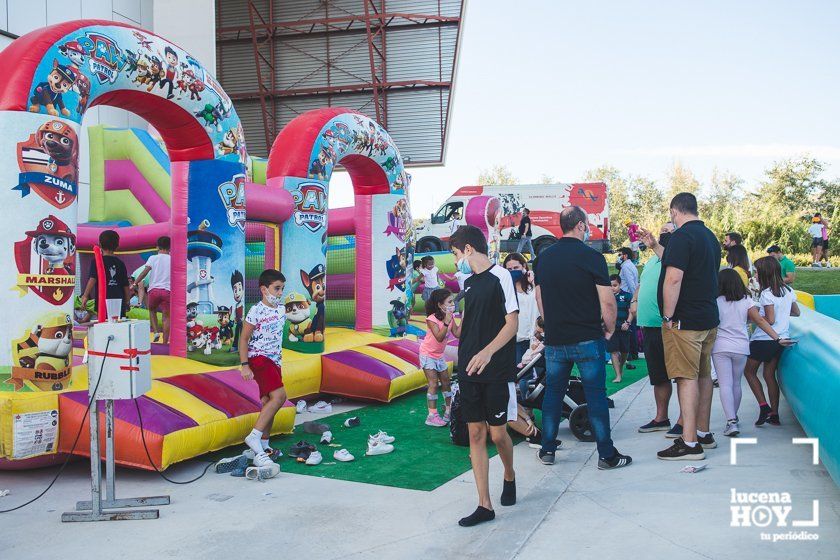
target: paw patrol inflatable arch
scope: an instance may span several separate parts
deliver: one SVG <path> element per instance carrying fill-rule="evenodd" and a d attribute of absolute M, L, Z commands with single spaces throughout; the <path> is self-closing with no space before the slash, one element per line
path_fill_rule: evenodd
<path fill-rule="evenodd" d="M 408 202 L 410 176 L 406 173 L 400 153 L 387 131 L 367 116 L 340 107 L 308 112 L 291 121 L 280 133 L 273 144 L 267 164 L 266 183 L 269 190 L 281 188 L 290 193 L 293 201 L 292 215 L 282 226 L 282 271 L 286 277 L 287 316 L 290 326 L 285 346 L 301 352 L 315 353 L 324 351 L 327 232 L 327 204 L 329 180 L 336 165 L 342 164 L 351 175 L 355 196 L 354 213 L 341 216 L 348 223 L 329 228 L 335 234 L 356 232 L 355 308 L 356 312 L 355 326 L 357 330 L 389 329 L 389 316 L 395 300 L 405 303 L 406 271 L 413 252 L 413 231 Z"/>
<path fill-rule="evenodd" d="M 1 224 L 0 262 L 7 263 L 0 272 L 0 286 L 14 296 L 3 296 L 4 320 L 0 326 L 0 387 L 62 390 L 69 384 L 71 369 L 71 317 L 76 276 L 77 214 L 80 124 L 87 109 L 100 104 L 124 108 L 144 118 L 160 132 L 171 159 L 171 193 L 160 207 L 169 209 L 168 218 L 153 227 L 118 229 L 125 240 L 140 236 L 152 247 L 157 236 L 168 235 L 172 238 L 172 336 L 170 354 L 186 356 L 186 325 L 188 304 L 208 314 L 237 300 L 230 279 L 243 272 L 244 250 L 246 155 L 241 125 L 231 101 L 214 77 L 183 49 L 154 34 L 112 21 L 83 20 L 49 26 L 17 39 L 0 54 L 0 68 L 4 77 L 0 85 L 0 178 L 0 207 L 6 215 Z"/>

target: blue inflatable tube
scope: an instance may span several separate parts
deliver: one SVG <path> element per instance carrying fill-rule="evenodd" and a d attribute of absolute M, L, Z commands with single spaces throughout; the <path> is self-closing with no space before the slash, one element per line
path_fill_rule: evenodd
<path fill-rule="evenodd" d="M 807 435 L 819 439 L 820 458 L 837 485 L 840 486 L 840 430 L 836 426 L 837 411 L 840 407 L 840 321 L 827 316 L 800 305 L 801 317 L 791 319 L 791 336 L 800 342 L 783 353 L 778 374 L 782 390 Z"/>

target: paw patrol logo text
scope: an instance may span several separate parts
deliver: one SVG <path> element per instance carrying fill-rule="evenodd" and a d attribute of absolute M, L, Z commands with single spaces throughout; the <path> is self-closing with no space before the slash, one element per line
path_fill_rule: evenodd
<path fill-rule="evenodd" d="M 119 71 L 126 65 L 126 60 L 122 51 L 110 37 L 94 32 L 89 32 L 84 36 L 77 38 L 77 43 L 89 58 L 89 66 L 92 74 L 96 76 L 101 84 L 114 83 L 119 76 Z"/>
<path fill-rule="evenodd" d="M 296 225 L 302 225 L 314 233 L 325 227 L 326 223 L 326 208 L 327 196 L 324 186 L 318 183 L 302 183 L 292 194 L 295 205 L 294 218 Z"/>
<path fill-rule="evenodd" d="M 232 180 L 221 184 L 218 188 L 219 195 L 226 209 L 227 221 L 231 227 L 237 227 L 244 232 L 246 216 L 245 205 L 245 174 L 238 174 L 233 177 Z"/>

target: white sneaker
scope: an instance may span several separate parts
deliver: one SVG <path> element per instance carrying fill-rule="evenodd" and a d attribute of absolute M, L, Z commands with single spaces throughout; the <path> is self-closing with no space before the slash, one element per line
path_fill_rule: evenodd
<path fill-rule="evenodd" d="M 322 461 L 322 454 L 318 451 L 313 451 L 306 460 L 305 463 L 307 465 L 312 466 L 320 464 Z"/>
<path fill-rule="evenodd" d="M 333 436 L 331 432 L 332 431 L 326 431 L 324 432 L 323 432 L 320 439 L 320 443 L 328 444 L 331 443 Z"/>
<path fill-rule="evenodd" d="M 308 411 L 311 413 L 317 413 L 321 414 L 331 412 L 332 410 L 332 405 L 324 401 L 319 401 L 314 404 L 308 407 Z"/>
<path fill-rule="evenodd" d="M 307 404 L 306 401 L 301 399 L 301 400 L 297 401 L 296 406 L 295 404 L 296 411 L 298 414 L 306 412 L 307 408 Z"/>
<path fill-rule="evenodd" d="M 271 459 L 279 458 L 283 456 L 282 450 L 277 449 L 263 450 L 269 457 Z M 246 457 L 249 461 L 253 461 L 256 455 L 254 451 L 249 448 L 244 451 L 242 455 Z"/>
<path fill-rule="evenodd" d="M 740 431 L 739 426 L 737 421 L 728 421 L 722 435 L 729 437 L 735 437 L 739 435 Z"/>
<path fill-rule="evenodd" d="M 393 443 L 395 441 L 395 437 L 389 435 L 385 432 L 380 430 L 377 434 L 369 436 L 369 441 L 378 441 L 382 443 L 389 444 Z"/>
<path fill-rule="evenodd" d="M 369 440 L 366 455 L 370 456 L 388 454 L 394 450 L 394 446 L 390 444 L 384 443 L 377 440 Z"/>
<path fill-rule="evenodd" d="M 346 449 L 341 449 L 334 452 L 333 457 L 337 460 L 341 462 L 349 462 L 354 460 L 356 458 Z"/>
<path fill-rule="evenodd" d="M 266 452 L 262 452 L 255 455 L 252 461 L 255 467 L 262 467 L 269 466 L 275 464 Z"/>
<path fill-rule="evenodd" d="M 248 467 L 245 472 L 246 479 L 251 480 L 258 480 L 263 481 L 277 476 L 280 472 L 280 466 L 272 462 L 270 465 L 258 467 L 256 466 Z"/>

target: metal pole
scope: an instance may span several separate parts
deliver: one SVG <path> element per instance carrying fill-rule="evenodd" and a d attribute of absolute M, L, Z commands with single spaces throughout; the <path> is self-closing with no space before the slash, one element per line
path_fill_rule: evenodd
<path fill-rule="evenodd" d="M 105 499 L 109 502 L 116 502 L 115 483 L 115 464 L 114 441 L 114 401 L 108 398 L 105 402 L 106 410 L 105 409 L 106 430 L 106 455 L 105 478 Z"/>
<path fill-rule="evenodd" d="M 99 447 L 98 401 L 94 400 L 92 403 L 89 415 L 90 421 L 90 450 L 91 470 L 92 492 L 92 499 L 91 503 L 92 509 L 92 514 L 95 518 L 100 515 L 102 510 L 101 505 L 101 471 Z"/>

